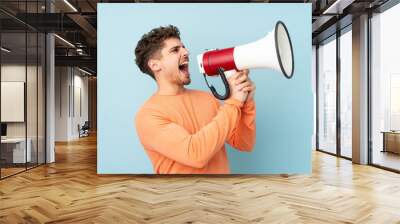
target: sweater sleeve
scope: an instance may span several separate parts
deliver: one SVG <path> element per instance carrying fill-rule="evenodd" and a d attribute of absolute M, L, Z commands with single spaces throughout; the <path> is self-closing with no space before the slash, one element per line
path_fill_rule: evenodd
<path fill-rule="evenodd" d="M 256 108 L 254 100 L 246 101 L 243 107 L 242 107 L 240 120 L 238 122 L 235 129 L 229 137 L 227 142 L 233 147 L 241 151 L 248 151 L 248 152 L 252 151 L 255 144 L 256 136 L 256 124 L 255 120 L 256 116 Z"/>
<path fill-rule="evenodd" d="M 203 168 L 208 162 L 223 146 L 228 137 L 231 136 L 240 117 L 241 109 L 243 103 L 233 99 L 229 99 L 223 106 L 219 108 L 216 116 L 208 124 L 201 128 L 198 132 L 191 134 L 183 127 L 171 121 L 171 119 L 160 111 L 153 109 L 145 108 L 139 111 L 135 120 L 137 133 L 141 142 L 146 149 L 155 151 L 173 160 L 185 165 L 197 168 Z"/>

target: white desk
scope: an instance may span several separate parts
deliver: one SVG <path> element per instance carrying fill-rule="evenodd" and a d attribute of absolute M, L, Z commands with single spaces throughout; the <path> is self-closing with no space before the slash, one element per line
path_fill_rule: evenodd
<path fill-rule="evenodd" d="M 31 162 L 31 145 L 32 143 L 30 138 L 27 138 L 27 143 L 28 141 L 26 153 L 25 155 L 25 138 L 7 138 L 5 139 L 1 139 L 1 144 L 3 145 L 2 147 L 6 146 L 7 147 L 13 147 L 12 150 L 12 158 L 13 156 L 12 162 L 15 163 L 20 163 Z M 24 160 L 27 159 L 27 161 Z"/>

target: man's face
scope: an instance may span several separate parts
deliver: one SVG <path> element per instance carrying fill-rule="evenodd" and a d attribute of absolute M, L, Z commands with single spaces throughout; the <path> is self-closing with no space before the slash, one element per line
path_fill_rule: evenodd
<path fill-rule="evenodd" d="M 161 58 L 159 59 L 160 65 L 160 75 L 162 75 L 164 79 L 169 81 L 171 84 L 186 85 L 190 84 L 191 80 L 189 70 L 189 53 L 188 51 L 180 40 L 176 38 L 169 38 L 164 41 L 164 46 L 161 52 Z"/>

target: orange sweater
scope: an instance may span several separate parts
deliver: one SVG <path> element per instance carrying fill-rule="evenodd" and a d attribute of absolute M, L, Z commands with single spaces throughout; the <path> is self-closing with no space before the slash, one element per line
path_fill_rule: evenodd
<path fill-rule="evenodd" d="M 234 99 L 229 99 L 225 101 L 224 105 L 220 106 L 218 101 L 210 94 L 206 92 L 186 89 L 183 93 L 176 95 L 153 95 L 142 107 L 137 113 L 135 122 L 137 131 L 139 138 L 152 162 L 154 170 L 157 174 L 185 174 L 200 173 L 205 174 L 210 173 L 225 174 L 230 172 L 229 163 L 224 143 L 226 142 L 241 151 L 251 151 L 255 143 L 255 104 L 253 100 L 249 101 L 244 104 Z"/>

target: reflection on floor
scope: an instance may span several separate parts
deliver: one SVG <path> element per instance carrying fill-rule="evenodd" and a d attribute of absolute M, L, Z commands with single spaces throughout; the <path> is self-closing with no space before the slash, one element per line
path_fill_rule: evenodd
<path fill-rule="evenodd" d="M 395 153 L 389 152 L 382 152 L 378 150 L 375 150 L 373 154 L 373 164 L 375 164 L 393 169 L 400 170 L 400 155 Z"/>
<path fill-rule="evenodd" d="M 32 167 L 34 167 L 38 165 L 35 163 L 29 163 L 25 166 L 25 164 L 4 164 L 3 162 L 0 172 L 1 172 L 1 176 L 0 177 L 3 178 L 26 170 L 26 167 L 29 169 Z"/>
<path fill-rule="evenodd" d="M 11 175 L 25 170 L 25 166 L 24 168 L 1 168 L 1 177 L 3 178 Z"/>

